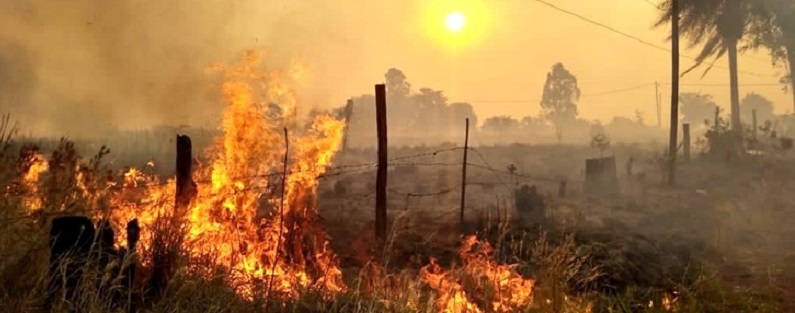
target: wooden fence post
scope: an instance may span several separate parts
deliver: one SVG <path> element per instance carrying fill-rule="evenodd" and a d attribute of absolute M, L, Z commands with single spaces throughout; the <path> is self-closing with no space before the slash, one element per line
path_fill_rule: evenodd
<path fill-rule="evenodd" d="M 757 120 L 757 113 L 755 109 L 753 109 L 752 112 L 752 136 L 754 145 L 756 144 L 757 140 L 757 131 L 758 127 Z M 755 148 L 757 147 L 752 147 Z"/>
<path fill-rule="evenodd" d="M 175 207 L 171 215 L 161 216 L 154 229 L 152 259 L 152 271 L 149 284 L 148 295 L 149 301 L 154 300 L 162 296 L 175 272 L 177 265 L 176 257 L 184 239 L 184 233 L 173 234 L 182 230 L 181 223 L 197 191 L 197 187 L 191 176 L 192 159 L 192 145 L 190 137 L 185 135 L 177 135 L 176 142 L 176 184 Z"/>
<path fill-rule="evenodd" d="M 388 146 L 387 135 L 387 120 L 386 97 L 386 89 L 385 84 L 375 84 L 376 108 L 376 116 L 378 147 L 378 164 L 376 182 L 376 209 L 375 216 L 376 236 L 380 243 L 384 243 L 386 239 L 387 219 L 387 214 L 386 210 L 387 204 L 387 169 L 388 155 L 387 150 Z"/>
<path fill-rule="evenodd" d="M 691 155 L 690 154 L 691 142 L 690 131 L 690 127 L 689 123 L 683 123 L 682 127 L 683 137 L 683 152 L 684 156 L 683 158 L 685 163 L 689 163 Z"/>
<path fill-rule="evenodd" d="M 465 208 L 466 188 L 467 171 L 468 153 L 469 130 L 470 122 L 469 118 L 466 118 L 465 139 L 463 156 L 462 175 L 461 197 L 460 202 L 460 225 L 464 226 L 464 212 Z"/>

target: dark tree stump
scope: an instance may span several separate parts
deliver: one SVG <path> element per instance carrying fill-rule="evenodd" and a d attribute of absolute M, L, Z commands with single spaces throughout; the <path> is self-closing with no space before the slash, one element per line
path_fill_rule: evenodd
<path fill-rule="evenodd" d="M 83 278 L 84 270 L 86 266 L 96 232 L 93 224 L 89 218 L 82 216 L 67 216 L 54 218 L 50 232 L 50 256 L 49 281 L 46 300 L 44 304 L 45 310 L 49 311 L 56 297 L 60 295 L 63 300 L 71 302 L 78 298 L 77 290 Z"/>
<path fill-rule="evenodd" d="M 620 194 L 618 181 L 617 177 L 616 162 L 614 157 L 606 157 L 608 158 L 588 159 L 586 161 L 585 193 L 591 195 L 614 196 Z"/>

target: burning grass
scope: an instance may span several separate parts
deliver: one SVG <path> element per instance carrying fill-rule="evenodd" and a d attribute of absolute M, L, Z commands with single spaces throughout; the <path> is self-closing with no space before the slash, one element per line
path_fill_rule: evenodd
<path fill-rule="evenodd" d="M 519 245 L 505 240 L 510 236 L 463 237 L 454 260 L 421 259 L 414 266 L 390 267 L 387 256 L 397 251 L 379 251 L 383 258 L 373 255 L 353 274 L 341 266 L 318 211 L 318 177 L 326 173 L 341 145 L 345 122 L 321 113 L 302 126 L 295 115 L 299 100 L 290 87 L 290 77 L 264 67 L 262 55 L 251 50 L 235 67 L 216 66 L 211 71 L 224 78 L 221 89 L 226 108 L 221 127 L 224 135 L 218 137 L 192 175 L 196 186 L 188 203 L 177 205 L 175 179 L 162 180 L 152 174 L 155 164 L 115 172 L 107 170 L 100 162 L 110 151 L 103 147 L 92 159 L 82 159 L 69 141 L 63 140 L 49 158 L 33 147 L 23 147 L 15 158 L 5 153 L 2 171 L 5 196 L 1 205 L 5 220 L 0 238 L 5 255 L 0 263 L 0 301 L 12 311 L 25 311 L 40 305 L 46 283 L 47 221 L 56 215 L 83 214 L 98 220 L 107 218 L 118 231 L 129 221 L 137 218 L 142 230 L 138 251 L 125 261 L 140 263 L 135 300 L 150 312 L 230 312 L 253 311 L 331 312 L 593 312 L 595 303 L 605 303 L 597 293 L 576 287 L 581 279 L 598 275 L 585 266 L 590 257 L 569 238 L 556 246 L 542 239 Z M 119 310 L 97 295 L 96 286 L 86 282 L 80 288 L 86 291 L 80 301 L 56 303 L 58 309 L 78 308 L 82 312 L 102 312 Z M 663 299 L 645 308 L 648 312 L 670 312 L 687 303 L 689 294 L 659 293 L 645 298 Z M 167 289 L 154 301 L 143 290 L 163 260 L 174 261 L 161 271 L 169 282 Z M 638 299 L 609 296 L 610 308 L 628 307 Z M 123 232 L 117 231 L 116 246 L 123 249 L 127 241 Z M 361 251 L 374 251 L 373 247 L 363 247 Z M 107 274 L 97 271 L 87 276 Z M 289 140 L 282 135 L 287 128 Z"/>

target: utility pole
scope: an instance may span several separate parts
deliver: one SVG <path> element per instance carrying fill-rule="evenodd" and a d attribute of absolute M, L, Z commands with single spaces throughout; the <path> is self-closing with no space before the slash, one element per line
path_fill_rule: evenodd
<path fill-rule="evenodd" d="M 679 12 L 679 0 L 672 0 L 671 14 L 672 34 L 672 66 L 671 113 L 671 117 L 669 140 L 669 153 L 668 182 L 672 187 L 675 183 L 676 158 L 677 152 L 678 118 L 679 86 Z"/>

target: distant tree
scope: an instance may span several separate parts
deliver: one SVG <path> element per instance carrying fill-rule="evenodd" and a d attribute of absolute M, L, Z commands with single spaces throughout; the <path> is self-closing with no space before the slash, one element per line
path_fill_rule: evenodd
<path fill-rule="evenodd" d="M 412 128 L 416 128 L 421 125 L 427 129 L 434 130 L 443 129 L 447 127 L 446 123 L 442 122 L 442 118 L 446 115 L 447 100 L 442 91 L 436 91 L 429 88 L 420 88 L 420 93 L 410 96 L 410 105 L 411 112 L 404 112 L 410 119 Z"/>
<path fill-rule="evenodd" d="M 516 130 L 519 125 L 519 121 L 509 116 L 497 116 L 486 119 L 482 127 L 483 131 L 496 133 L 500 136 L 504 135 L 508 131 Z"/>
<path fill-rule="evenodd" d="M 395 68 L 390 68 L 385 75 L 385 82 L 387 93 L 390 98 L 405 98 L 409 96 L 410 90 L 410 85 L 407 81 L 406 75 L 400 70 Z"/>
<path fill-rule="evenodd" d="M 547 79 L 544 86 L 541 104 L 543 116 L 555 126 L 558 143 L 562 138 L 562 130 L 565 125 L 575 121 L 578 114 L 576 101 L 578 101 L 581 94 L 576 77 L 566 69 L 562 63 L 556 63 L 547 75 Z"/>
<path fill-rule="evenodd" d="M 692 125 L 696 125 L 711 121 L 714 117 L 717 106 L 713 100 L 711 95 L 698 93 L 682 93 L 679 98 L 680 102 L 680 111 L 684 117 L 684 120 Z"/>
<path fill-rule="evenodd" d="M 629 118 L 620 116 L 614 116 L 608 126 L 615 128 L 623 128 L 625 129 L 637 126 L 641 125 L 643 125 L 636 120 L 634 120 L 634 121 Z"/>
<path fill-rule="evenodd" d="M 772 120 L 774 117 L 774 107 L 772 102 L 768 99 L 756 93 L 750 93 L 745 96 L 741 102 L 741 111 L 745 121 L 749 124 L 752 120 L 752 111 L 756 110 L 757 120 L 760 126 L 765 120 Z"/>
<path fill-rule="evenodd" d="M 457 102 L 450 104 L 447 108 L 448 113 L 447 114 L 451 120 L 452 127 L 456 127 L 456 125 L 463 125 L 465 119 L 469 118 L 471 127 L 475 127 L 479 125 L 477 116 L 475 113 L 472 105 L 468 103 Z"/>

